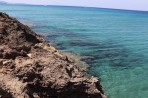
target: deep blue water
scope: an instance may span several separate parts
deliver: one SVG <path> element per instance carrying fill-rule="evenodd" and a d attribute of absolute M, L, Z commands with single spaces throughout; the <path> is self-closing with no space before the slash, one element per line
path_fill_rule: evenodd
<path fill-rule="evenodd" d="M 18 19 L 24 23 L 28 25 L 35 31 L 40 34 L 44 34 L 47 35 L 45 39 L 51 43 L 54 43 L 56 47 L 62 51 L 66 51 L 78 54 L 86 57 L 81 60 L 85 61 L 90 65 L 89 72 L 94 75 L 100 77 L 102 84 L 108 97 L 109 98 L 148 98 L 148 12 L 116 10 L 110 9 L 85 8 L 81 7 L 76 7 L 42 6 L 20 5 L 0 5 L 0 12 L 5 12 Z"/>

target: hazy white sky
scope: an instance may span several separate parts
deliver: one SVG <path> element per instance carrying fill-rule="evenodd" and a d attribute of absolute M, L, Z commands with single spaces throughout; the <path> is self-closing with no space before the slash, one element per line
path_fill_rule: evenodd
<path fill-rule="evenodd" d="M 61 5 L 76 6 L 81 6 L 96 7 L 111 8 L 125 9 L 140 10 L 147 10 L 148 12 L 148 0 L 3 0 L 3 1 L 15 3 L 25 3 L 30 4 L 51 5 Z"/>

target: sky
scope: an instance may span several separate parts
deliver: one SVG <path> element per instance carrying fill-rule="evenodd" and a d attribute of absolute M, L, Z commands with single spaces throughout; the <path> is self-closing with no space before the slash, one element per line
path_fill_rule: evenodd
<path fill-rule="evenodd" d="M 14 3 L 21 3 L 30 4 L 45 5 L 57 5 L 72 6 L 76 6 L 91 7 L 109 8 L 122 9 L 137 10 L 141 10 L 148 11 L 148 0 L 2 0 L 4 1 Z"/>

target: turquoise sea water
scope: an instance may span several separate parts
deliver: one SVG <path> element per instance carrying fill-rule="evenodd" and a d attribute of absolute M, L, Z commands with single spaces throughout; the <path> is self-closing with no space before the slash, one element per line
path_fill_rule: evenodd
<path fill-rule="evenodd" d="M 106 95 L 110 98 L 148 98 L 148 12 L 132 11 L 117 10 L 109 9 L 85 8 L 81 7 L 76 7 L 42 6 L 20 5 L 0 5 L 0 12 L 6 12 L 11 15 L 15 17 L 24 23 L 28 25 L 35 31 L 38 33 L 47 35 L 46 40 L 50 42 L 55 44 L 57 48 L 63 51 L 67 51 L 85 56 L 82 60 L 86 61 L 90 66 L 89 73 L 94 75 L 100 77 L 102 84 L 105 90 Z"/>

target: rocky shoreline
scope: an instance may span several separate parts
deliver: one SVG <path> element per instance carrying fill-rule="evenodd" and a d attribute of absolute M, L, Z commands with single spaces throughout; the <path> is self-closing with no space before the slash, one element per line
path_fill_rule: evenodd
<path fill-rule="evenodd" d="M 4 13 L 0 13 L 0 98 L 106 98 L 103 91 L 99 81 L 96 77 L 91 76 L 90 78 L 87 77 L 85 72 L 79 67 L 75 61 L 64 55 L 49 44 L 40 36 L 33 32 L 28 26 L 24 25 L 14 18 L 11 17 Z"/>

